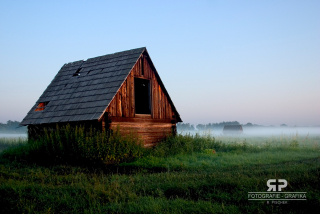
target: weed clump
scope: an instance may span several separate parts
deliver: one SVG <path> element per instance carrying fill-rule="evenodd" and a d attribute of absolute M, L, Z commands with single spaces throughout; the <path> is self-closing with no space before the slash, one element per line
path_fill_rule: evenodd
<path fill-rule="evenodd" d="M 29 140 L 25 145 L 15 148 L 9 148 L 3 152 L 2 157 L 11 160 L 51 164 L 91 164 L 118 164 L 124 162 L 129 162 L 141 157 L 145 152 L 141 142 L 137 136 L 133 134 L 122 136 L 118 128 L 113 134 L 105 132 L 97 131 L 91 128 L 87 133 L 83 127 L 77 127 L 73 128 L 69 124 L 61 128 L 57 126 L 55 130 L 45 130 L 44 134 L 45 135 L 36 140 Z"/>
<path fill-rule="evenodd" d="M 222 143 L 218 141 L 215 140 L 215 138 L 209 135 L 205 136 L 201 136 L 198 134 L 193 135 L 187 134 L 185 135 L 179 134 L 175 136 L 170 136 L 161 142 L 155 147 L 150 155 L 158 157 L 165 157 L 180 154 L 189 154 L 197 152 L 201 152 L 207 149 L 216 149 L 221 147 Z"/>

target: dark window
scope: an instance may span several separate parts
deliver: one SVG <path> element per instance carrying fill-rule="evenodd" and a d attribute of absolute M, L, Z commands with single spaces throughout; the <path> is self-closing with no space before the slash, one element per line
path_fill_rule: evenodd
<path fill-rule="evenodd" d="M 135 78 L 134 82 L 135 88 L 135 108 L 136 114 L 151 114 L 151 110 L 150 87 L 150 81 L 148 80 L 143 79 Z"/>
<path fill-rule="evenodd" d="M 143 77 L 144 73 L 144 59 L 142 56 L 141 61 L 141 74 Z"/>

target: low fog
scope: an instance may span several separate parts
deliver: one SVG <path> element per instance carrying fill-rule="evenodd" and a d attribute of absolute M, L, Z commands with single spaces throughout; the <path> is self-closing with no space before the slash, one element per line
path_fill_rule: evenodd
<path fill-rule="evenodd" d="M 243 130 L 242 133 L 226 134 L 223 132 L 223 128 L 213 129 L 198 130 L 198 129 L 191 130 L 187 130 L 179 129 L 179 127 L 178 126 L 177 132 L 182 134 L 186 134 L 188 133 L 193 134 L 197 133 L 201 135 L 208 134 L 210 134 L 214 136 L 227 136 L 246 137 L 250 137 L 265 136 L 263 137 L 271 136 L 275 136 L 284 135 L 288 136 L 297 135 L 301 137 L 314 136 L 320 136 L 320 127 L 248 127 L 242 126 Z"/>

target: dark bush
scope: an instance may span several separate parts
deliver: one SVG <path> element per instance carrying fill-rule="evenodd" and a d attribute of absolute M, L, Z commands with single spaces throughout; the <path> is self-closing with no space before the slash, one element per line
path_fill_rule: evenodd
<path fill-rule="evenodd" d="M 199 134 L 193 135 L 189 135 L 191 134 L 183 135 L 179 134 L 175 136 L 169 136 L 156 147 L 154 149 L 151 154 L 154 156 L 166 157 L 165 156 L 180 154 L 189 154 L 195 152 L 201 152 L 205 149 L 212 149 L 217 148 L 221 146 L 221 142 L 216 142 L 214 137 L 208 136 L 200 136 Z"/>
<path fill-rule="evenodd" d="M 92 129 L 86 133 L 83 127 L 77 127 L 73 128 L 69 125 L 60 128 L 57 125 L 56 129 L 51 131 L 45 130 L 45 134 L 37 140 L 30 140 L 24 145 L 20 147 L 8 149 L 3 152 L 2 157 L 11 160 L 34 162 L 45 164 L 46 163 L 94 163 L 117 164 L 132 161 L 142 156 L 145 151 L 137 135 L 133 134 L 122 136 L 118 128 L 114 133 L 110 134 L 106 132 L 96 131 Z"/>

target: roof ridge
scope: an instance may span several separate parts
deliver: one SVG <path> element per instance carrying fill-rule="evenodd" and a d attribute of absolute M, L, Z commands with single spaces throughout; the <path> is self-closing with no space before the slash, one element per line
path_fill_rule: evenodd
<path fill-rule="evenodd" d="M 138 52 L 138 50 L 142 52 L 142 50 L 146 49 L 146 47 L 140 47 L 142 48 L 137 48 L 123 51 L 111 53 L 112 54 L 107 54 L 99 56 L 94 57 L 92 58 L 88 58 L 86 61 L 94 59 L 96 59 L 108 56 L 113 56 L 117 58 L 120 57 L 115 55 L 119 55 L 122 54 L 126 52 L 135 51 L 136 52 L 131 53 L 131 54 L 135 54 L 133 53 Z M 126 54 L 126 55 L 130 55 L 130 54 Z"/>
<path fill-rule="evenodd" d="M 123 51 L 116 52 L 109 54 L 107 54 L 103 55 L 90 58 L 85 59 L 87 60 L 81 59 L 83 60 L 78 60 L 66 63 L 63 65 L 68 65 L 78 63 L 82 61 L 82 64 L 88 61 L 89 60 L 97 59 L 103 57 L 119 54 L 126 52 L 135 51 L 142 49 L 141 50 L 141 51 L 147 48 L 145 47 L 139 47 L 141 48 L 136 48 Z M 134 54 L 133 52 L 132 54 Z M 128 53 L 127 55 L 129 55 Z"/>

